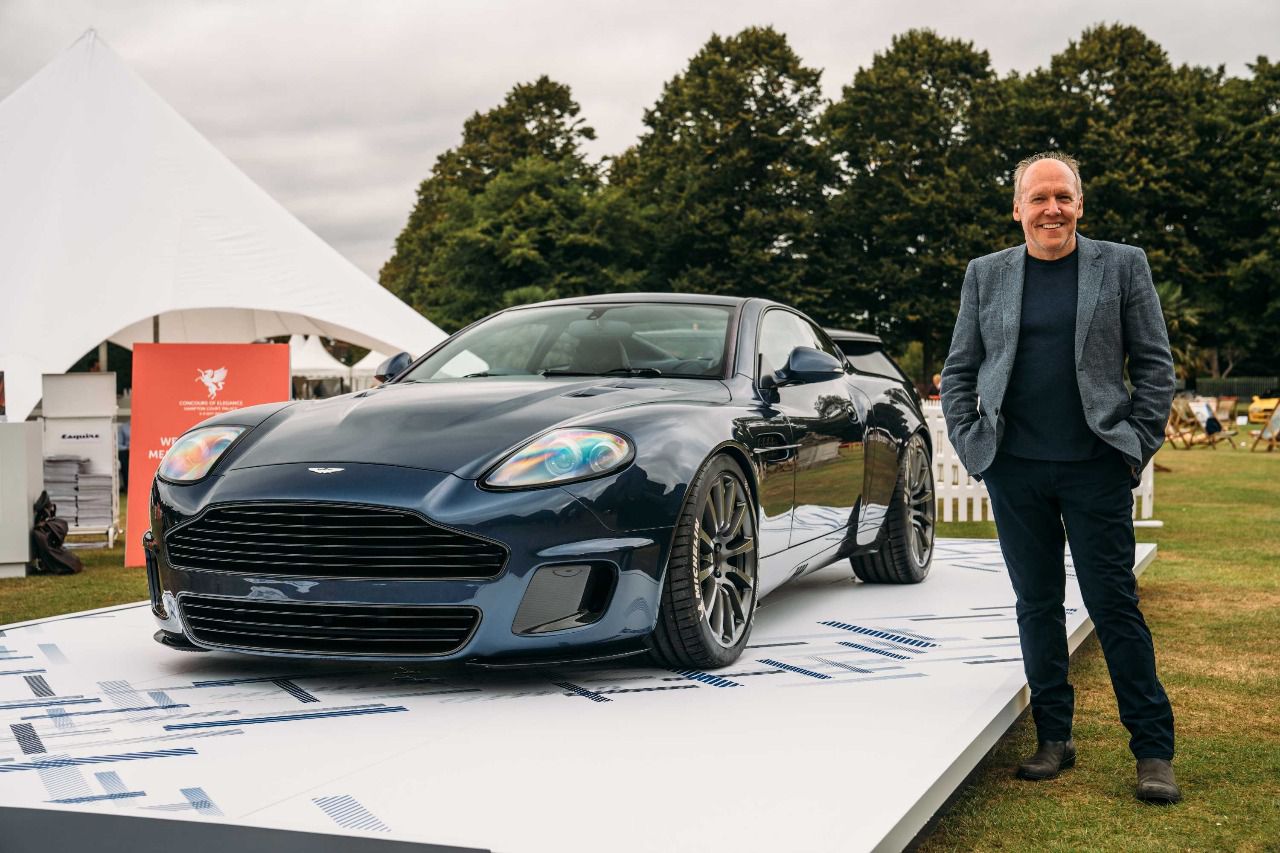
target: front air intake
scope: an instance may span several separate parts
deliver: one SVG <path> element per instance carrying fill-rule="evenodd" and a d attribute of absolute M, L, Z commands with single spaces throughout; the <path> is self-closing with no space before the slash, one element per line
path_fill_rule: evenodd
<path fill-rule="evenodd" d="M 469 641 L 481 619 L 478 608 L 461 606 L 366 605 L 228 598 L 184 593 L 177 598 L 181 614 L 193 640 L 204 645 L 248 651 L 262 651 L 332 656 L 407 657 L 439 656 L 458 651 Z"/>
<path fill-rule="evenodd" d="M 183 569 L 291 576 L 395 579 L 485 579 L 497 576 L 505 565 L 507 550 L 494 542 L 440 527 L 410 512 L 389 508 L 336 504 L 280 503 L 250 503 L 212 507 L 194 520 L 171 530 L 164 539 L 171 565 Z"/>

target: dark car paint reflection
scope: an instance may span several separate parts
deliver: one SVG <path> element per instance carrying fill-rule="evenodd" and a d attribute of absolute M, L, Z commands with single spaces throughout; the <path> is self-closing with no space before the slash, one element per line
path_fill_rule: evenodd
<path fill-rule="evenodd" d="M 596 306 L 618 303 L 720 306 L 730 315 L 720 375 L 702 377 L 504 375 L 398 383 L 330 400 L 256 407 L 206 421 L 244 426 L 250 431 L 203 482 L 187 485 L 156 481 L 148 553 L 153 606 L 165 642 L 262 654 L 322 654 L 314 651 L 202 640 L 193 634 L 180 602 L 202 600 L 234 611 L 234 600 L 271 598 L 291 605 L 393 606 L 460 605 L 476 608 L 480 618 L 463 645 L 431 659 L 533 659 L 621 648 L 653 631 L 672 537 L 690 485 L 708 459 L 723 452 L 741 464 L 758 507 L 759 593 L 763 595 L 786 580 L 876 546 L 905 444 L 914 433 L 927 435 L 917 401 L 904 382 L 860 374 L 850 365 L 829 380 L 762 388 L 758 336 L 764 312 L 790 310 L 765 300 L 658 294 L 590 298 L 553 304 Z M 217 571 L 176 565 L 166 546 L 166 537 L 214 507 L 273 505 L 391 507 L 411 514 L 466 542 L 476 538 L 499 543 L 510 553 L 502 573 L 486 580 L 360 577 L 244 566 L 229 558 Z M 546 430 L 569 426 L 606 430 L 628 438 L 635 457 L 625 468 L 591 479 L 516 491 L 487 490 L 480 479 L 515 449 Z M 607 600 L 590 621 L 547 633 L 518 633 L 512 623 L 540 569 L 559 566 L 599 577 Z M 658 341 L 718 352 L 704 332 L 671 334 L 652 329 L 636 351 L 654 359 Z M 354 648 L 339 655 L 364 660 L 396 657 Z M 341 467 L 342 473 L 320 478 L 307 472 L 314 466 Z M 603 333 L 622 327 L 601 322 L 592 328 Z"/>

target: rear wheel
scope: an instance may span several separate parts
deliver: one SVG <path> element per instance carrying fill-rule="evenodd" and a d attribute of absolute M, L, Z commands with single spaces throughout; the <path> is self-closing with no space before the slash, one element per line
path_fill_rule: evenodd
<path fill-rule="evenodd" d="M 713 668 L 727 665 L 739 658 L 751 631 L 758 590 L 755 507 L 742 468 L 729 457 L 724 455 L 713 457 L 693 481 L 679 520 L 665 576 L 657 625 L 651 639 L 651 652 L 663 665 L 680 668 Z"/>
<path fill-rule="evenodd" d="M 935 536 L 936 501 L 931 463 L 927 446 L 921 434 L 915 434 L 909 440 L 901 458 L 895 489 L 888 508 L 882 545 L 876 553 L 851 557 L 851 562 L 855 575 L 864 582 L 905 584 L 922 582 L 929 572 Z"/>

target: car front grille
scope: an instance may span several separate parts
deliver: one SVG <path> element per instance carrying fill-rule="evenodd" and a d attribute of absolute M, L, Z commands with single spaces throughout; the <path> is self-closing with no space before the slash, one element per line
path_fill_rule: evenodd
<path fill-rule="evenodd" d="M 506 562 L 506 550 L 496 543 L 437 526 L 416 515 L 395 509 L 337 504 L 255 503 L 215 506 L 191 522 L 171 530 L 164 539 L 171 564 L 178 568 L 260 574 L 395 579 L 483 579 L 498 576 Z"/>
<path fill-rule="evenodd" d="M 324 655 L 354 655 L 376 657 L 420 657 L 446 655 L 464 647 L 480 622 L 480 611 L 473 607 L 305 603 L 286 601 L 226 598 L 185 593 L 178 598 L 179 608 L 193 639 L 207 645 L 245 650 Z"/>

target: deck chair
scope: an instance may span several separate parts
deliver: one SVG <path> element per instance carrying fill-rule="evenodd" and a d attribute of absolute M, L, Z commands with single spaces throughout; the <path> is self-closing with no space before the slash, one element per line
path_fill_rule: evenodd
<path fill-rule="evenodd" d="M 1234 424 L 1236 419 L 1236 412 L 1238 397 L 1232 396 L 1221 396 L 1217 398 L 1215 406 L 1215 414 L 1217 418 L 1225 427 Z"/>
<path fill-rule="evenodd" d="M 1188 406 L 1200 428 L 1204 437 L 1204 441 L 1215 451 L 1218 444 L 1225 442 L 1234 450 L 1236 445 L 1233 439 L 1239 432 L 1231 425 L 1224 425 L 1216 416 L 1213 405 L 1209 400 L 1201 399 L 1189 401 Z"/>
<path fill-rule="evenodd" d="M 1270 417 L 1261 430 L 1256 436 L 1250 451 L 1256 450 L 1261 443 L 1269 453 L 1280 443 L 1280 407 L 1277 407 L 1272 413 Z"/>
<path fill-rule="evenodd" d="M 1177 448 L 1180 440 L 1182 449 L 1190 449 L 1193 445 L 1198 443 L 1203 444 L 1207 442 L 1204 431 L 1191 409 L 1190 398 L 1183 396 L 1176 396 L 1172 402 L 1166 437 L 1172 434 L 1171 443 Z"/>
<path fill-rule="evenodd" d="M 1194 432 L 1186 426 L 1176 412 L 1171 411 L 1165 427 L 1165 439 L 1173 448 L 1191 449 Z"/>

